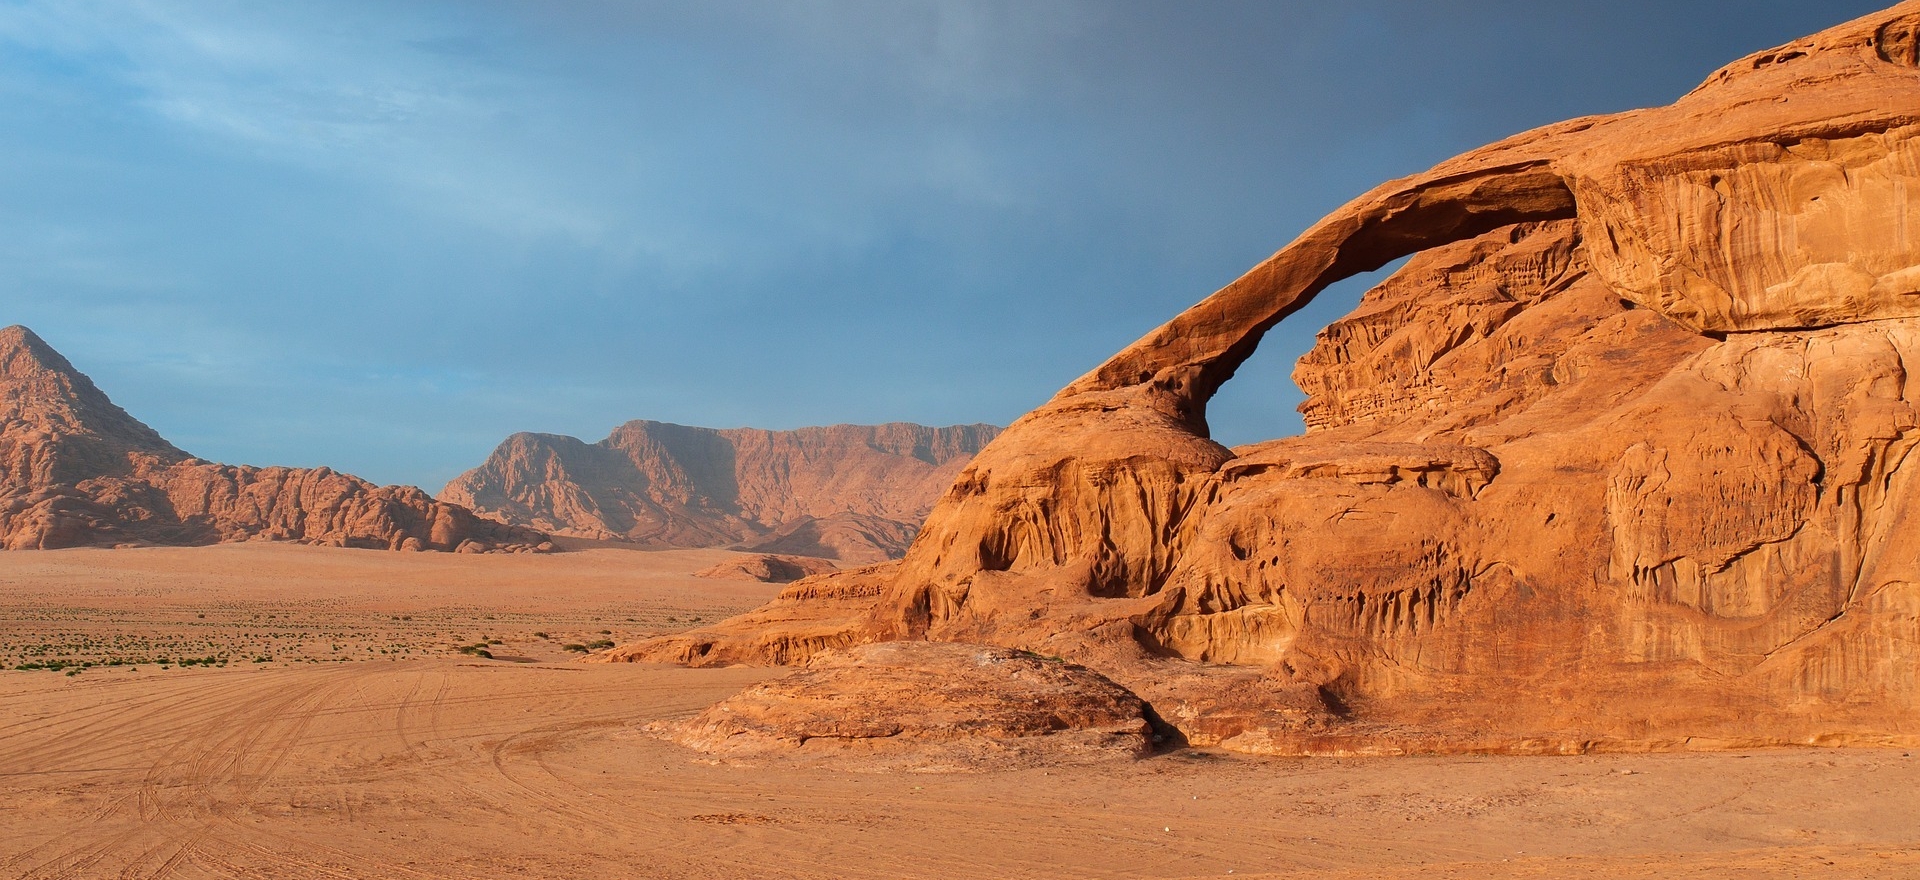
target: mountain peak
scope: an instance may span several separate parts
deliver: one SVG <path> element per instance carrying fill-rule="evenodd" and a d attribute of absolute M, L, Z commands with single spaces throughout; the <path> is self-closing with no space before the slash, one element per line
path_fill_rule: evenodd
<path fill-rule="evenodd" d="M 439 497 L 508 522 L 570 536 L 672 546 L 714 547 L 767 544 L 773 553 L 818 555 L 862 565 L 904 554 L 926 512 L 963 467 L 999 430 L 989 425 L 930 427 L 907 423 L 810 427 L 788 430 L 745 428 L 714 429 L 635 419 L 618 426 L 607 438 L 592 444 L 564 435 L 517 434 L 501 445 L 485 463 L 449 482 Z"/>
<path fill-rule="evenodd" d="M 15 325 L 0 329 L 0 423 L 21 422 L 38 429 L 64 434 L 94 435 L 135 449 L 173 457 L 186 455 L 112 401 L 90 379 L 28 327 Z"/>
<path fill-rule="evenodd" d="M 186 545 L 245 540 L 288 540 L 345 547 L 490 552 L 536 552 L 551 548 L 542 534 L 474 516 L 470 510 L 435 502 L 419 489 L 380 486 L 325 468 L 259 468 L 195 461 L 114 403 L 86 376 L 30 329 L 17 325 L 0 329 L 0 501 L 0 549 L 34 549 L 130 543 Z"/>
<path fill-rule="evenodd" d="M 11 363 L 17 358 L 27 358 L 42 365 L 48 369 L 73 372 L 73 367 L 69 362 L 29 328 L 17 324 L 0 329 L 0 363 Z"/>

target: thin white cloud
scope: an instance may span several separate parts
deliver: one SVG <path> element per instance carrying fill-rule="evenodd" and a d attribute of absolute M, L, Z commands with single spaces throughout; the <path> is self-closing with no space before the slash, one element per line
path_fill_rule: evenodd
<path fill-rule="evenodd" d="M 349 7 L 320 11 L 285 5 L 60 0 L 12 5 L 0 10 L 0 40 L 87 68 L 92 75 L 111 77 L 135 96 L 133 105 L 208 141 L 211 149 L 240 151 L 253 159 L 293 164 L 385 188 L 409 207 L 519 237 L 560 236 L 584 245 L 595 245 L 615 223 L 602 206 L 567 198 L 546 170 L 491 137 L 500 97 L 529 90 L 524 73 L 484 66 L 465 56 L 432 50 L 432 41 L 459 27 L 451 21 L 386 9 L 367 16 Z"/>
<path fill-rule="evenodd" d="M 518 247 L 556 244 L 590 253 L 614 272 L 642 272 L 669 288 L 715 274 L 766 273 L 809 253 L 849 255 L 886 244 L 891 229 L 929 206 L 962 205 L 978 210 L 1026 210 L 1045 201 L 1036 184 L 1013 172 L 1005 144 L 988 141 L 1000 109 L 1032 106 L 1036 70 L 1059 66 L 1051 47 L 1097 18 L 1084 3 L 834 1 L 823 5 L 727 4 L 665 12 L 642 4 L 436 5 L 421 3 L 259 4 L 185 0 L 28 0 L 0 8 L 0 40 L 58 57 L 129 90 L 133 106 L 212 150 L 293 166 L 376 192 L 400 211 L 487 231 Z M 682 63 L 687 56 L 711 59 L 731 54 L 737 63 L 720 69 Z M 578 16 L 544 42 L 528 30 Z M 593 57 L 561 60 L 572 46 Z M 1040 78 L 1057 88 L 1058 70 Z"/>

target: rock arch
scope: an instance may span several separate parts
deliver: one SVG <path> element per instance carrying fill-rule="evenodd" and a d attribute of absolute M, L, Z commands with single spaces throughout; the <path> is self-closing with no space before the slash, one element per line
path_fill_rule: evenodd
<path fill-rule="evenodd" d="M 1366 747 L 1587 749 L 1598 738 L 1656 746 L 1687 735 L 1753 736 L 1750 742 L 1877 741 L 1913 733 L 1920 700 L 1909 649 L 1920 637 L 1920 516 L 1909 511 L 1920 469 L 1920 277 L 1920 143 L 1920 75 L 1910 47 L 1920 0 L 1733 62 L 1673 105 L 1551 125 L 1462 155 L 1422 174 L 1384 184 L 1329 215 L 1272 257 L 1107 360 L 1009 427 L 956 478 L 900 564 L 801 582 L 771 606 L 716 628 L 615 651 L 611 659 L 797 663 L 817 650 L 888 639 L 983 642 L 1067 657 L 1114 673 L 1196 742 L 1234 738 L 1250 750 L 1305 751 Z M 1485 407 L 1499 418 L 1363 424 L 1336 412 L 1305 436 L 1229 450 L 1208 437 L 1206 404 L 1275 325 L 1332 283 L 1411 253 L 1428 276 L 1394 305 L 1445 330 L 1449 296 L 1482 281 L 1554 278 L 1550 293 L 1509 309 L 1528 325 L 1482 347 L 1484 376 L 1531 369 L 1543 414 L 1480 386 L 1440 402 Z M 1750 732 L 1756 713 L 1775 719 L 1766 732 Z"/>
<path fill-rule="evenodd" d="M 1172 392 L 1181 409 L 1199 409 L 1256 349 L 1264 333 L 1333 283 L 1382 267 L 1392 260 L 1437 246 L 1468 239 L 1514 223 L 1574 218 L 1576 211 L 1574 192 L 1543 158 L 1403 179 L 1388 183 L 1329 215 L 1266 261 L 1117 354 L 1058 393 L 1054 400 L 1153 383 Z"/>

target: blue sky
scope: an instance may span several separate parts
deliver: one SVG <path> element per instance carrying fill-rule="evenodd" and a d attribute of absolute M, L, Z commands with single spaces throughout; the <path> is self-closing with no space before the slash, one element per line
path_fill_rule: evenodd
<path fill-rule="evenodd" d="M 320 465 L 434 489 L 517 430 L 599 436 L 629 418 L 782 428 L 842 422 L 1004 423 L 1275 250 L 1327 211 L 1376 184 L 1509 134 L 1563 118 L 1670 102 L 1723 62 L 1880 8 L 1881 2 L 1285 2 L 550 2 L 125 2 L 0 0 L 0 322 L 31 325 L 129 410 L 196 455 L 232 463 Z M 1361 286 L 1347 284 L 1280 327 L 1212 407 L 1215 435 L 1232 444 L 1298 431 L 1290 366 L 1320 326 L 1352 307 Z"/>

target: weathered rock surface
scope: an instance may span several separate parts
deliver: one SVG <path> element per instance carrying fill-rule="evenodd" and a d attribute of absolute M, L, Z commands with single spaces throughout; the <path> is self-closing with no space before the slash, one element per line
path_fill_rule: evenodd
<path fill-rule="evenodd" d="M 33 549 L 130 543 L 199 544 L 245 540 L 279 540 L 366 548 L 523 551 L 539 549 L 547 540 L 539 533 L 479 517 L 461 507 L 437 502 L 415 487 L 382 487 L 327 469 L 228 466 L 194 459 L 115 405 L 87 377 L 25 327 L 0 329 L 0 539 L 7 549 Z"/>
<path fill-rule="evenodd" d="M 727 561 L 696 572 L 695 576 L 715 579 L 746 580 L 767 583 L 789 583 L 814 575 L 835 571 L 836 567 L 827 560 L 810 556 L 791 556 L 760 554 Z"/>
<path fill-rule="evenodd" d="M 920 642 L 889 642 L 816 655 L 801 671 L 748 689 L 670 730 L 670 739 L 725 759 L 832 759 L 844 765 L 850 759 L 872 769 L 946 771 L 1137 758 L 1153 751 L 1152 733 L 1144 703 L 1129 691 L 1091 670 L 1053 658 L 992 646 Z"/>
<path fill-rule="evenodd" d="M 1911 2 L 1730 65 L 1673 105 L 1551 125 L 1472 152 L 1356 198 L 1250 272 L 1116 355 L 998 436 L 956 479 L 899 565 L 798 582 L 770 607 L 715 627 L 610 652 L 610 659 L 794 664 L 823 649 L 900 638 L 1019 646 L 1089 664 L 1134 689 L 1193 741 L 1262 752 L 1567 751 L 1787 743 L 1914 743 L 1920 732 L 1920 373 L 1920 73 L 1915 64 L 1920 3 Z M 1330 283 L 1412 253 L 1412 261 L 1326 330 L 1294 375 L 1308 394 L 1306 434 L 1230 450 L 1208 439 L 1204 407 L 1273 326 Z"/>
<path fill-rule="evenodd" d="M 727 547 L 789 555 L 811 555 L 860 565 L 902 556 L 940 492 L 999 429 L 985 424 L 935 428 L 903 423 L 868 426 L 843 425 L 783 431 L 702 428 L 635 420 L 593 445 L 567 436 L 523 433 L 510 436 L 481 466 L 450 481 L 439 497 L 497 518 L 555 534 L 665 546 Z"/>

